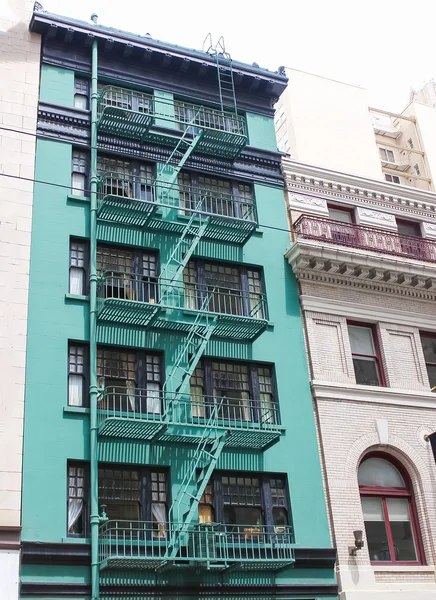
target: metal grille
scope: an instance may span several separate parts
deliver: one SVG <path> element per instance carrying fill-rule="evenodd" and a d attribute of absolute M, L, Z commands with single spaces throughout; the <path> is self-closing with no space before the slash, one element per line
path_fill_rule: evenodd
<path fill-rule="evenodd" d="M 107 87 L 103 84 L 98 84 L 98 91 L 101 95 L 104 89 L 104 94 L 100 101 L 100 108 L 109 107 L 115 107 L 127 110 L 133 110 L 142 113 L 149 113 L 152 109 L 152 96 L 140 92 L 113 86 Z"/>
<path fill-rule="evenodd" d="M 103 246 L 97 246 L 97 270 L 99 273 L 110 272 L 116 272 L 128 274 L 132 272 L 133 252 L 119 248 L 114 248 Z"/>
<path fill-rule="evenodd" d="M 241 477 L 223 476 L 221 479 L 222 483 L 223 503 L 225 505 L 242 506 L 261 506 L 261 487 L 259 478 L 249 477 Z"/>
<path fill-rule="evenodd" d="M 106 468 L 99 468 L 99 501 L 105 500 L 140 501 L 140 490 L 139 471 L 135 470 Z"/>
<path fill-rule="evenodd" d="M 214 389 L 239 390 L 249 390 L 249 375 L 248 368 L 246 365 L 218 362 L 213 362 L 212 367 L 213 383 Z"/>
<path fill-rule="evenodd" d="M 68 368 L 70 374 L 79 374 L 84 375 L 85 351 L 84 346 L 77 345 L 69 345 L 69 355 Z"/>
<path fill-rule="evenodd" d="M 105 377 L 113 379 L 131 380 L 135 380 L 135 357 L 134 353 L 109 350 L 100 348 L 97 349 L 97 375 L 100 377 Z"/>

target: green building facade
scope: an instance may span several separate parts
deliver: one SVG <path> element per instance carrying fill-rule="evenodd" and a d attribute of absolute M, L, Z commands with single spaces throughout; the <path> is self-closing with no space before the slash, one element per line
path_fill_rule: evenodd
<path fill-rule="evenodd" d="M 30 28 L 43 36 L 31 256 L 23 479 L 21 598 L 60 598 L 300 598 L 311 600 L 338 597 L 326 512 L 296 284 L 282 256 L 289 242 L 280 161 L 274 137 L 273 104 L 287 83 L 283 75 L 232 61 L 221 44 L 199 52 L 37 11 Z"/>

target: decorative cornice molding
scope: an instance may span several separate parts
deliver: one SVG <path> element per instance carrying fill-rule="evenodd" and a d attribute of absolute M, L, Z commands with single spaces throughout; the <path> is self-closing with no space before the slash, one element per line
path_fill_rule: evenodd
<path fill-rule="evenodd" d="M 401 191 L 381 181 L 365 179 L 322 169 L 308 165 L 302 164 L 283 159 L 283 169 L 288 193 L 298 193 L 308 196 L 322 198 L 364 208 L 372 208 L 382 212 L 407 214 L 427 220 L 436 221 L 436 194 L 413 188 L 407 189 L 401 185 Z"/>
<path fill-rule="evenodd" d="M 435 410 L 436 406 L 436 395 L 431 392 L 418 392 L 420 391 L 361 385 L 351 385 L 314 380 L 310 383 L 315 400 L 349 401 L 376 404 L 383 404 L 399 406 L 403 406 Z"/>
<path fill-rule="evenodd" d="M 401 295 L 423 300 L 436 300 L 436 265 L 412 259 L 374 253 L 374 252 L 348 248 L 311 240 L 296 240 L 285 255 L 297 279 L 375 291 L 380 293 Z"/>
<path fill-rule="evenodd" d="M 191 155 L 186 163 L 187 168 L 204 172 L 213 172 L 214 174 L 271 186 L 283 188 L 283 177 L 281 169 L 281 153 L 250 147 L 246 147 L 242 153 L 233 161 L 195 154 Z M 90 113 L 79 109 L 54 105 L 40 102 L 38 113 L 38 137 L 44 137 L 82 146 L 87 150 L 90 145 Z M 161 145 L 149 143 L 142 143 L 135 140 L 100 134 L 98 138 L 99 149 L 128 157 L 158 162 L 166 162 L 171 153 L 171 148 Z M 160 128 L 155 128 L 156 132 L 160 132 Z"/>
<path fill-rule="evenodd" d="M 351 320 L 370 322 L 381 322 L 405 325 L 418 328 L 429 331 L 436 331 L 436 305 L 434 309 L 434 315 L 426 314 L 415 311 L 415 312 L 396 310 L 385 304 L 377 304 L 376 300 L 370 305 L 345 301 L 331 298 L 310 296 L 303 293 L 300 297 L 301 306 L 303 311 L 307 311 L 332 315 L 343 316 Z"/>
<path fill-rule="evenodd" d="M 21 526 L 0 526 L 0 550 L 19 550 L 21 543 Z"/>

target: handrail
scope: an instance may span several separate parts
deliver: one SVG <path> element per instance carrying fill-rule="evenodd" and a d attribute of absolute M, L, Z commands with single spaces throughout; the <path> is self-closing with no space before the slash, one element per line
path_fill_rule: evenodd
<path fill-rule="evenodd" d="M 159 423 L 167 422 L 173 425 L 189 425 L 205 427 L 214 427 L 229 428 L 241 430 L 265 430 L 269 431 L 280 430 L 280 417 L 278 405 L 274 400 L 270 402 L 261 400 L 208 396 L 204 395 L 198 396 L 186 394 L 180 395 L 160 390 L 138 388 L 126 382 L 126 386 L 107 386 L 100 395 L 97 406 L 99 413 L 99 424 L 108 418 L 123 418 L 131 420 L 148 421 Z M 209 423 L 211 417 L 213 417 L 213 423 Z"/>
<path fill-rule="evenodd" d="M 267 303 L 265 294 L 256 292 L 245 292 L 241 289 L 236 289 L 203 285 L 196 283 L 176 283 L 172 280 L 131 273 L 112 271 L 100 272 L 97 295 L 100 301 L 108 299 L 142 302 L 159 305 L 168 308 L 208 312 L 262 320 L 267 320 Z"/>
<path fill-rule="evenodd" d="M 98 114 L 102 114 L 106 108 L 116 108 L 126 111 L 137 112 L 143 114 L 149 114 L 160 120 L 167 121 L 177 125 L 182 129 L 190 123 L 195 116 L 195 126 L 216 131 L 222 131 L 232 134 L 246 136 L 246 129 L 245 118 L 229 111 L 224 111 L 177 100 L 175 102 L 162 98 L 157 99 L 148 94 L 129 89 L 116 86 L 106 86 L 101 90 L 98 100 Z"/>
<path fill-rule="evenodd" d="M 173 534 L 183 531 L 180 550 L 177 557 L 177 561 L 224 561 L 229 563 L 238 562 L 287 562 L 291 564 L 294 559 L 292 527 L 287 525 L 269 525 L 247 524 L 230 525 L 215 523 L 194 523 L 184 529 L 184 523 L 170 523 L 156 520 L 152 522 L 142 521 L 110 521 L 100 525 L 99 536 L 99 562 L 113 558 L 158 561 L 169 559 L 170 543 Z"/>
<path fill-rule="evenodd" d="M 340 222 L 329 219 L 307 215 L 301 215 L 296 221 L 293 228 L 297 239 L 309 239 L 321 241 L 326 243 L 355 248 L 384 254 L 388 254 L 420 260 L 427 262 L 436 263 L 436 241 L 402 234 L 388 230 L 376 228 L 371 226 Z"/>
<path fill-rule="evenodd" d="M 181 184 L 171 185 L 160 180 L 152 179 L 138 175 L 123 174 L 114 172 L 100 172 L 98 189 L 99 193 L 99 204 L 106 203 L 108 198 L 118 205 L 122 203 L 128 206 L 130 201 L 145 202 L 157 204 L 163 208 L 182 210 L 187 215 L 197 213 L 209 216 L 217 216 L 227 219 L 235 219 L 257 223 L 257 218 L 254 201 L 238 195 L 219 192 L 205 188 L 197 188 Z"/>

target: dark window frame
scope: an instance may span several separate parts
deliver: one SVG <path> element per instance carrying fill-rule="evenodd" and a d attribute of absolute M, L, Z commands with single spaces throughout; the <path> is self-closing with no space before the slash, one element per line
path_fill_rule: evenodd
<path fill-rule="evenodd" d="M 420 338 L 425 362 L 430 385 L 430 390 L 436 392 L 436 381 L 434 386 L 432 386 L 428 367 L 434 367 L 436 370 L 436 362 L 433 362 L 426 360 L 422 338 L 424 337 L 428 338 L 432 338 L 436 345 L 436 332 L 432 332 L 424 331 L 420 330 Z"/>
<path fill-rule="evenodd" d="M 355 210 L 353 207 L 348 207 L 341 205 L 334 204 L 329 202 L 328 204 L 327 202 L 327 209 L 330 210 L 330 209 L 339 211 L 350 215 L 351 217 L 351 223 L 348 224 L 354 224 L 356 223 L 356 219 Z M 344 221 L 345 224 L 349 222 Z M 331 220 L 331 217 L 327 217 L 330 218 Z M 337 222 L 340 223 L 340 221 Z"/>
<path fill-rule="evenodd" d="M 66 479 L 66 536 L 69 538 L 87 538 L 90 534 L 90 466 L 88 462 L 77 460 L 67 460 Z M 70 468 L 82 468 L 84 471 L 84 479 L 85 481 L 84 486 L 83 509 L 82 515 L 83 529 L 83 533 L 70 533 L 68 525 L 69 513 L 69 503 L 70 499 L 75 497 L 70 496 L 69 486 Z"/>
<path fill-rule="evenodd" d="M 90 193 L 90 188 L 89 184 L 90 178 L 90 157 L 88 153 L 80 149 L 75 149 L 73 146 L 72 151 L 71 176 L 71 194 L 74 196 L 78 196 L 89 197 Z M 73 184 L 74 174 L 84 175 L 83 193 L 75 193 L 75 187 Z"/>
<path fill-rule="evenodd" d="M 375 355 L 353 354 L 350 342 L 350 345 L 352 360 L 354 356 L 358 357 L 369 358 L 375 358 L 376 369 L 379 381 L 378 387 L 387 387 L 386 379 L 383 367 L 383 363 L 382 359 L 381 350 L 377 328 L 377 325 L 373 323 L 362 322 L 358 321 L 347 320 L 347 329 L 350 324 L 350 326 L 366 328 L 371 330 L 372 338 L 373 343 Z M 366 385 L 364 384 L 359 384 L 356 380 L 357 385 Z"/>
<path fill-rule="evenodd" d="M 76 101 L 76 96 L 80 96 L 86 98 L 86 104 L 85 108 L 80 110 L 90 110 L 90 99 L 91 83 L 89 79 L 75 75 L 74 88 L 74 104 L 75 108 L 81 108 L 76 106 L 75 99 Z"/>
<path fill-rule="evenodd" d="M 225 505 L 223 495 L 223 477 L 227 478 L 258 479 L 260 484 L 260 504 L 250 506 L 260 506 L 263 524 L 260 524 L 272 533 L 275 527 L 281 526 L 274 523 L 273 508 L 284 508 L 287 518 L 287 526 L 292 525 L 292 518 L 288 479 L 286 474 L 282 473 L 262 473 L 239 471 L 214 471 L 208 484 L 208 488 L 200 500 L 199 506 L 208 506 L 212 507 L 212 514 L 215 522 L 220 524 L 225 525 L 224 512 L 226 506 L 231 506 L 231 503 Z M 284 485 L 285 492 L 284 497 L 285 506 L 276 505 L 273 499 L 271 481 L 282 480 Z M 210 502 L 206 502 L 205 493 L 210 498 Z M 248 523 L 242 523 L 239 525 L 251 525 Z M 229 523 L 226 527 L 232 527 Z M 239 527 L 236 523 L 234 527 Z"/>
<path fill-rule="evenodd" d="M 71 295 L 71 268 L 78 268 L 82 269 L 83 273 L 83 280 L 82 295 L 87 295 L 89 292 L 89 238 L 80 238 L 71 236 L 69 246 L 69 281 L 68 290 Z M 73 257 L 72 256 L 73 249 L 71 244 L 78 244 L 83 245 L 84 261 L 84 267 L 79 267 L 72 264 Z"/>
<path fill-rule="evenodd" d="M 420 222 L 406 219 L 397 218 L 395 219 L 397 226 L 399 236 L 400 235 L 415 237 L 421 239 L 422 239 L 422 234 Z M 400 232 L 399 226 L 404 226 L 412 228 L 416 233 L 412 233 Z"/>
<path fill-rule="evenodd" d="M 379 486 L 363 486 L 359 485 L 359 492 L 360 498 L 365 497 L 376 497 L 381 499 L 382 503 L 385 524 L 389 547 L 390 556 L 394 558 L 392 561 L 375 561 L 371 560 L 371 564 L 376 565 L 425 565 L 426 563 L 417 509 L 413 490 L 413 486 L 409 474 L 402 464 L 395 457 L 378 451 L 365 454 L 360 463 L 359 468 L 367 459 L 374 458 L 379 458 L 385 460 L 398 470 L 405 483 L 405 488 L 394 488 Z M 409 511 L 412 534 L 415 545 L 417 561 L 397 561 L 395 558 L 395 553 L 392 533 L 386 503 L 387 498 L 397 498 L 395 497 L 407 498 Z"/>
<path fill-rule="evenodd" d="M 89 343 L 81 341 L 68 340 L 67 361 L 67 406 L 73 407 L 79 405 L 70 404 L 69 389 L 69 375 L 77 375 L 77 373 L 70 370 L 70 349 L 73 347 L 82 348 L 84 360 L 82 379 L 83 377 L 82 394 L 82 401 L 81 408 L 89 408 L 90 404 L 89 387 L 90 378 L 89 371 Z"/>
<path fill-rule="evenodd" d="M 385 181 L 397 184 L 401 184 L 401 180 L 399 176 L 398 175 L 394 175 L 387 173 L 384 174 L 385 178 Z M 388 179 L 389 178 L 391 179 Z"/>

